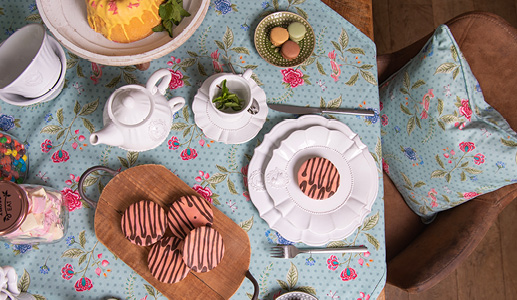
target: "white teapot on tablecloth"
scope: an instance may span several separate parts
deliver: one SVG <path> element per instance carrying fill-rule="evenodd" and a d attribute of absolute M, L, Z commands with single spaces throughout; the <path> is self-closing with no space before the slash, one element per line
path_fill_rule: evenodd
<path fill-rule="evenodd" d="M 126 85 L 116 90 L 109 98 L 104 108 L 103 116 L 104 128 L 91 134 L 90 141 L 91 145 L 105 144 L 122 148 L 131 151 L 145 151 L 155 148 L 165 141 L 170 131 L 173 120 L 173 114 L 184 106 L 186 100 L 182 97 L 177 97 L 167 100 L 164 95 L 171 79 L 171 74 L 169 70 L 165 69 L 159 69 L 150 76 L 145 87 L 138 85 Z M 158 86 L 155 85 L 161 80 Z"/>

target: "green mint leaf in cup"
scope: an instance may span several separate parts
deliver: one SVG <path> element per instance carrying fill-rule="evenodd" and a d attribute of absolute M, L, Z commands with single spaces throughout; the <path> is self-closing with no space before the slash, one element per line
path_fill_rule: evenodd
<path fill-rule="evenodd" d="M 183 0 L 167 0 L 159 6 L 159 15 L 162 20 L 160 24 L 154 27 L 153 30 L 155 32 L 167 31 L 172 39 L 173 37 L 173 25 L 178 25 L 184 17 L 190 16 L 190 13 L 183 8 Z"/>
<path fill-rule="evenodd" d="M 242 103 L 245 102 L 241 99 L 235 94 L 230 92 L 228 88 L 226 86 L 226 79 L 221 82 L 221 86 L 217 86 L 221 89 L 221 95 L 213 99 L 212 101 L 215 105 L 217 109 L 223 111 L 230 108 L 235 111 L 239 111 L 242 110 Z"/>

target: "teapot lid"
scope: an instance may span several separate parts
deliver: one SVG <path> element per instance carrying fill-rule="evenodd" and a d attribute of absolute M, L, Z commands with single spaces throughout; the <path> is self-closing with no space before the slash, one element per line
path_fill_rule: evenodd
<path fill-rule="evenodd" d="M 109 112 L 110 116 L 114 121 L 123 125 L 136 125 L 146 120 L 150 115 L 154 107 L 151 97 L 145 88 L 138 86 L 133 86 L 129 88 L 124 87 L 115 91 L 111 97 L 111 103 L 109 107 Z"/>

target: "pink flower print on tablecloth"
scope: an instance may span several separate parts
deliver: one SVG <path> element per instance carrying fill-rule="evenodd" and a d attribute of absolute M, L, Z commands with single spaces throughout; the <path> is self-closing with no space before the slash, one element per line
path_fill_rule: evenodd
<path fill-rule="evenodd" d="M 465 118 L 469 121 L 471 121 L 472 111 L 469 104 L 469 100 L 467 99 L 461 99 L 461 106 L 459 107 L 459 111 L 461 115 L 465 116 Z"/>
<path fill-rule="evenodd" d="M 75 183 L 78 183 L 80 179 L 80 176 L 77 176 L 73 174 L 70 174 L 69 177 L 70 179 L 65 181 L 66 184 L 70 186 L 71 185 Z"/>
<path fill-rule="evenodd" d="M 341 70 L 340 68 L 341 64 L 337 64 L 336 61 L 337 54 L 336 56 L 335 51 L 335 50 L 332 51 L 327 54 L 330 60 L 330 61 L 332 72 L 331 76 L 334 80 L 336 83 L 339 79 L 340 74 L 341 76 Z"/>
<path fill-rule="evenodd" d="M 474 163 L 477 165 L 483 164 L 485 161 L 485 156 L 483 154 L 479 153 L 475 155 L 473 159 L 474 159 Z"/>
<path fill-rule="evenodd" d="M 431 199 L 431 207 L 435 208 L 436 207 L 438 206 L 437 199 L 436 197 L 438 193 L 437 192 L 433 187 L 428 193 L 428 195 Z"/>
<path fill-rule="evenodd" d="M 470 152 L 475 149 L 475 144 L 471 142 L 461 142 L 459 145 L 460 150 L 466 153 Z"/>
<path fill-rule="evenodd" d="M 327 259 L 327 263 L 328 269 L 332 270 L 336 270 L 339 266 L 339 262 L 336 256 L 335 255 L 331 255 L 329 259 Z"/>
<path fill-rule="evenodd" d="M 194 179 L 198 182 L 202 182 L 204 180 L 208 179 L 210 176 L 208 172 L 199 171 L 199 176 L 198 176 Z"/>
<path fill-rule="evenodd" d="M 68 161 L 70 157 L 69 156 L 68 152 L 65 150 L 58 150 L 53 154 L 51 158 L 54 163 L 59 163 Z"/>
<path fill-rule="evenodd" d="M 170 72 L 172 76 L 171 80 L 169 83 L 169 88 L 172 89 L 176 89 L 180 88 L 184 86 L 183 77 L 183 73 L 182 75 L 181 71 L 174 71 L 176 70 L 169 69 Z"/>
<path fill-rule="evenodd" d="M 287 68 L 287 69 L 280 70 L 283 76 L 283 82 L 288 83 L 292 89 L 296 87 L 304 84 L 303 75 L 303 73 L 298 69 L 296 70 L 291 68 Z"/>
<path fill-rule="evenodd" d="M 389 168 L 389 164 L 387 163 L 386 162 L 383 157 L 382 162 L 382 167 L 385 172 L 389 175 L 390 173 Z"/>
<path fill-rule="evenodd" d="M 92 73 L 93 73 L 90 78 L 94 83 L 95 84 L 97 84 L 102 76 L 102 65 L 97 64 L 92 62 L 91 65 Z"/>
<path fill-rule="evenodd" d="M 360 292 L 360 297 L 356 299 L 359 300 L 370 300 L 370 295 L 368 294 L 363 293 L 365 292 Z"/>
<path fill-rule="evenodd" d="M 172 136 L 170 140 L 168 141 L 168 145 L 169 149 L 173 150 L 177 150 L 178 149 L 180 145 L 179 140 L 176 136 Z"/>
<path fill-rule="evenodd" d="M 209 187 L 202 187 L 201 185 L 195 184 L 193 187 L 194 190 L 199 194 L 207 201 L 211 203 L 213 203 L 213 199 L 211 197 L 213 194 Z"/>
<path fill-rule="evenodd" d="M 74 287 L 77 292 L 87 291 L 91 289 L 93 286 L 93 285 L 90 279 L 86 277 L 82 277 L 75 283 Z"/>
<path fill-rule="evenodd" d="M 41 144 L 41 148 L 42 152 L 47 153 L 52 149 L 52 141 L 48 139 L 47 139 Z"/>
<path fill-rule="evenodd" d="M 220 54 L 218 52 L 218 48 L 217 50 L 211 53 L 210 55 L 212 59 L 212 63 L 213 65 L 214 71 L 218 73 L 223 72 L 223 65 L 218 61 L 219 59 Z"/>
<path fill-rule="evenodd" d="M 341 280 L 345 281 L 354 280 L 356 277 L 357 279 L 357 274 L 355 270 L 355 269 L 348 267 L 341 272 L 340 276 Z"/>
<path fill-rule="evenodd" d="M 183 150 L 180 155 L 183 161 L 184 160 L 188 160 L 195 159 L 197 156 L 197 152 L 195 149 L 191 148 L 187 148 Z"/>
<path fill-rule="evenodd" d="M 388 116 L 385 114 L 384 113 L 381 117 L 381 123 L 383 126 L 387 126 L 389 122 L 388 120 Z"/>
<path fill-rule="evenodd" d="M 71 212 L 82 207 L 82 203 L 80 200 L 80 196 L 78 192 L 74 191 L 67 187 L 62 190 L 61 193 L 63 197 L 63 198 L 66 202 L 69 211 Z"/>
<path fill-rule="evenodd" d="M 62 277 L 62 278 L 66 280 L 70 280 L 72 278 L 75 273 L 74 274 L 73 266 L 71 264 L 67 264 L 61 269 Z"/>

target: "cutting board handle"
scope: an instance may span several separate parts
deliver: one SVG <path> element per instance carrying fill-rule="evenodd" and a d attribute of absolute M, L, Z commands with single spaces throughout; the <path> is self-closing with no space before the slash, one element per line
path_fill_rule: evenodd
<path fill-rule="evenodd" d="M 254 292 L 252 297 L 251 300 L 257 300 L 259 295 L 259 285 L 257 281 L 250 272 L 251 271 L 247 270 L 245 275 L 252 283 L 254 287 Z"/>
<path fill-rule="evenodd" d="M 88 198 L 84 192 L 83 185 L 84 182 L 88 176 L 90 174 L 95 171 L 99 171 L 98 170 L 107 172 L 112 175 L 115 176 L 120 172 L 104 166 L 98 166 L 94 166 L 88 169 L 82 174 L 78 183 L 78 190 L 79 194 L 84 201 L 85 201 L 95 209 L 97 205 L 97 200 L 95 200 Z"/>

